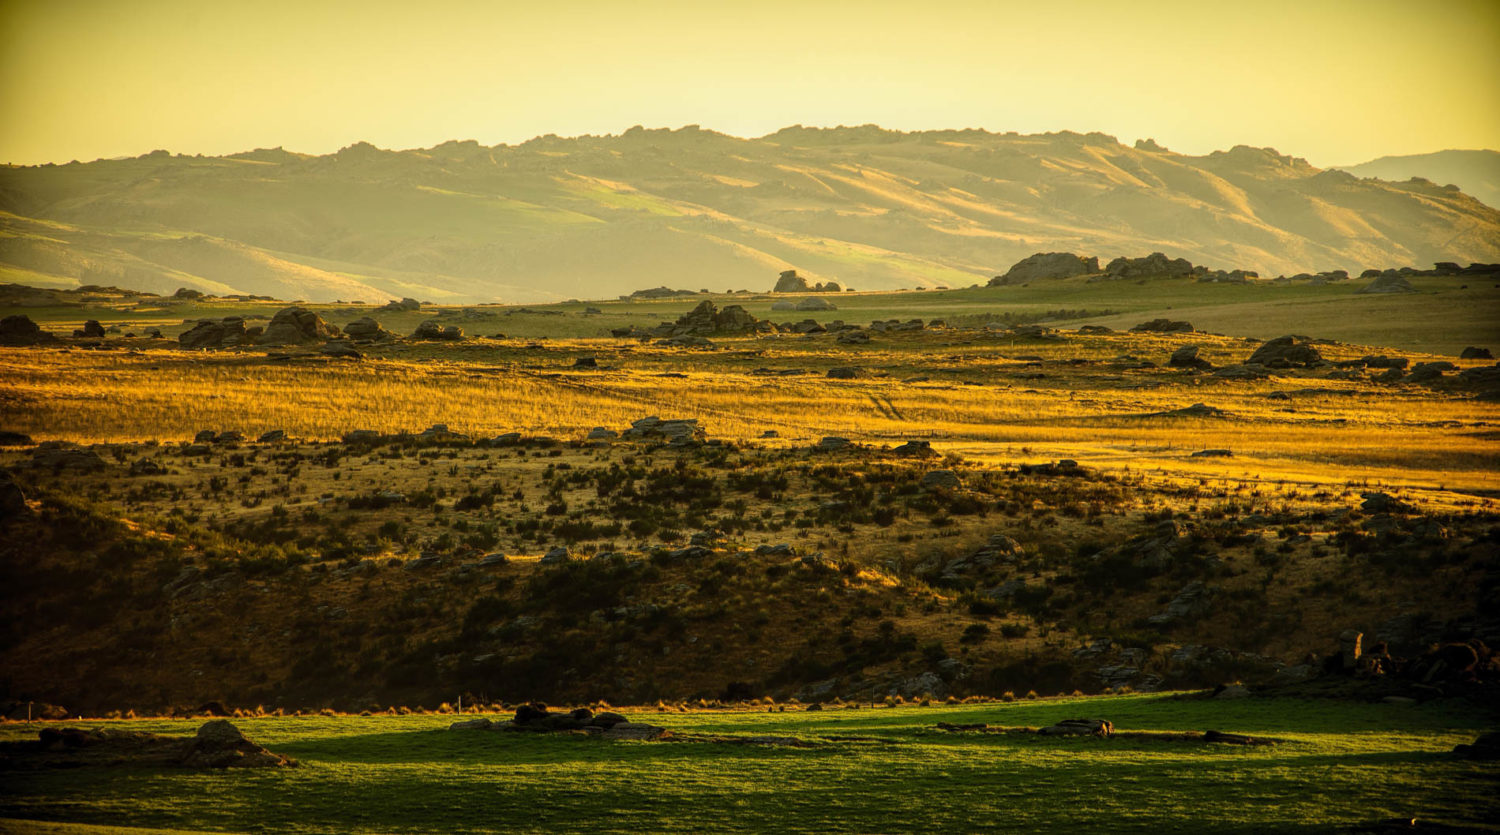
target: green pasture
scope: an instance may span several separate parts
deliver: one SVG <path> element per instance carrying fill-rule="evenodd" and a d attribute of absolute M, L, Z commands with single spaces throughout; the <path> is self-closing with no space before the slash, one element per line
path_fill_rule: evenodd
<path fill-rule="evenodd" d="M 203 773 L 127 768 L 13 769 L 0 773 L 1 832 L 93 832 L 87 828 L 32 828 L 25 820 L 226 832 L 979 832 L 1326 832 L 1400 816 L 1479 826 L 1500 819 L 1500 766 L 1457 759 L 1448 752 L 1495 724 L 1495 714 L 1462 704 L 1395 705 L 1282 699 L 1214 700 L 1134 695 L 976 705 L 848 709 L 628 714 L 682 732 L 731 736 L 790 735 L 816 744 L 806 748 L 703 742 L 613 742 L 593 738 L 446 730 L 453 716 L 288 717 L 235 720 L 251 739 L 301 761 L 297 769 Z M 1152 739 L 1070 739 L 941 731 L 938 722 L 1036 726 L 1080 716 L 1109 718 L 1119 731 L 1201 731 L 1209 728 L 1274 737 L 1275 746 L 1245 747 Z M 134 729 L 187 735 L 201 720 L 129 722 Z M 37 728 L 18 724 L 0 727 L 2 739 L 28 738 Z"/>

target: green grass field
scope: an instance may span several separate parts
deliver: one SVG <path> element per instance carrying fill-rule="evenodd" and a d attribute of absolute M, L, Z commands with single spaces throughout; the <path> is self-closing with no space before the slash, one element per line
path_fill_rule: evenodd
<path fill-rule="evenodd" d="M 972 705 L 767 712 L 627 713 L 678 731 L 736 736 L 783 735 L 821 742 L 814 748 L 798 748 L 701 742 L 612 742 L 584 737 L 447 731 L 452 715 L 235 719 L 251 739 L 301 761 L 300 769 L 205 773 L 118 768 L 9 771 L 0 780 L 0 818 L 230 832 L 680 832 L 733 831 L 972 832 L 976 831 L 1323 832 L 1400 816 L 1482 826 L 1500 816 L 1495 792 L 1500 767 L 1456 759 L 1448 751 L 1495 724 L 1495 716 L 1463 704 L 1394 705 L 1282 699 L 1221 701 L 1133 695 Z M 1037 726 L 1076 716 L 1109 717 L 1120 731 L 1199 731 L 1211 728 L 1274 737 L 1280 744 L 1255 748 L 1150 739 L 1066 739 L 940 731 L 937 722 Z M 131 728 L 187 735 L 201 720 L 137 721 Z M 91 832 L 88 828 L 34 828 L 11 819 L 0 832 Z M 0 739 L 26 738 L 36 727 L 17 724 L 0 728 Z"/>

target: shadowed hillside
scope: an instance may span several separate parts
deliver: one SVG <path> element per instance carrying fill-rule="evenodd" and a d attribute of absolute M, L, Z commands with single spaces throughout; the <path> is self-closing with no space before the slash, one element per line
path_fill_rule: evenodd
<path fill-rule="evenodd" d="M 325 300 L 416 296 L 437 301 L 520 301 L 609 296 L 660 284 L 691 289 L 768 289 L 768 276 L 788 268 L 864 290 L 979 283 L 1027 254 L 1057 249 L 1111 257 L 1165 250 L 1211 267 L 1253 269 L 1263 274 L 1500 260 L 1500 212 L 1452 188 L 1421 181 L 1390 183 L 1315 168 L 1300 159 L 1244 146 L 1198 158 L 1176 154 L 1145 140 L 1132 149 L 1103 134 L 994 134 L 978 130 L 901 133 L 871 126 L 825 130 L 798 126 L 756 139 L 741 139 L 693 127 L 673 131 L 633 129 L 620 136 L 535 139 L 515 147 L 452 141 L 426 150 L 386 151 L 361 142 L 324 157 L 267 149 L 217 158 L 173 156 L 162 151 L 131 159 L 0 169 L 0 278 L 35 285 L 118 284 L 162 292 L 180 287 Z"/>

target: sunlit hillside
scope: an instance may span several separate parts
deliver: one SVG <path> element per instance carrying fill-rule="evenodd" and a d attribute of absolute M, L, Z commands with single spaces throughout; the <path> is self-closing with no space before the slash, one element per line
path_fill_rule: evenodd
<path fill-rule="evenodd" d="M 608 297 L 648 286 L 764 290 L 781 268 L 863 289 L 958 286 L 981 282 L 1035 251 L 1069 250 L 1108 258 L 1160 250 L 1215 268 L 1257 270 L 1265 276 L 1332 269 L 1429 265 L 1435 261 L 1500 261 L 1500 212 L 1456 190 L 1420 181 L 1392 183 L 1318 169 L 1297 158 L 1245 146 L 1194 158 L 1142 143 L 1132 149 L 1103 134 L 995 134 L 982 131 L 895 132 L 870 126 L 827 130 L 793 127 L 753 140 L 688 127 L 677 131 L 633 129 L 620 136 L 536 139 L 514 147 L 452 141 L 426 150 L 386 151 L 361 142 L 324 157 L 265 149 L 226 157 L 185 157 L 159 152 L 131 159 L 0 169 L 0 280 L 42 285 L 114 284 L 167 292 L 179 287 L 326 301 L 414 296 L 435 301 L 532 301 Z"/>

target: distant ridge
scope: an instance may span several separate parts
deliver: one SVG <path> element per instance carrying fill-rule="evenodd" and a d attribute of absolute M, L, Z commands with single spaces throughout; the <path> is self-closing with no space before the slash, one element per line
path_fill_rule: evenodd
<path fill-rule="evenodd" d="M 1160 250 L 1215 269 L 1259 271 L 1260 275 L 1500 261 L 1500 212 L 1455 188 L 1422 180 L 1391 182 L 1322 169 L 1274 150 L 1240 146 L 1198 157 L 1178 154 L 1145 139 L 1132 148 L 1099 133 L 999 134 L 978 130 L 903 132 L 867 126 L 825 129 L 794 126 L 751 140 L 691 127 L 676 130 L 635 128 L 619 136 L 540 137 L 513 147 L 452 140 L 428 149 L 389 151 L 361 142 L 320 157 L 267 148 L 221 157 L 177 157 L 160 150 L 134 159 L 0 169 L 0 281 L 42 285 L 113 284 L 166 293 L 178 287 L 315 300 L 378 300 L 411 296 L 446 302 L 614 297 L 648 286 L 769 289 L 780 270 L 869 290 L 980 284 L 1033 252 L 1063 251 L 1136 257 Z"/>
<path fill-rule="evenodd" d="M 1468 194 L 1492 207 L 1500 208 L 1500 150 L 1445 150 L 1427 154 L 1382 157 L 1362 164 L 1338 167 L 1360 177 L 1372 177 L 1388 180 L 1407 180 L 1413 177 L 1420 177 L 1437 184 L 1455 184 Z"/>

